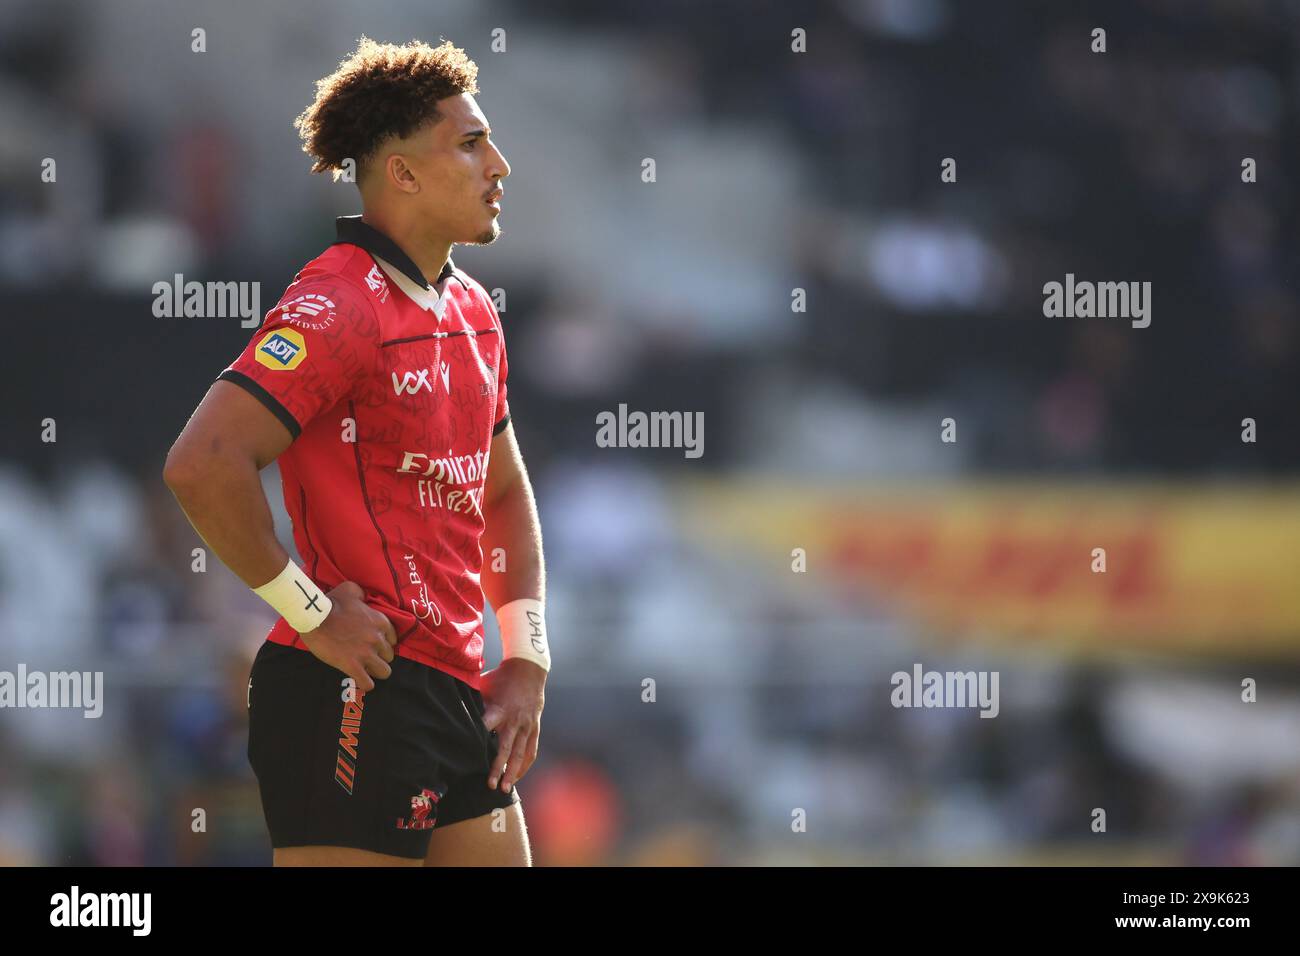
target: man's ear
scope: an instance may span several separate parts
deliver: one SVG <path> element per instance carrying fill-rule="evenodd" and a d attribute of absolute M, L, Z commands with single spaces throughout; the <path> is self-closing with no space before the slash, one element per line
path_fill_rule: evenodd
<path fill-rule="evenodd" d="M 414 171 L 403 155 L 399 153 L 389 154 L 386 160 L 386 171 L 391 181 L 402 191 L 410 193 L 416 193 L 420 191 L 420 183 Z"/>

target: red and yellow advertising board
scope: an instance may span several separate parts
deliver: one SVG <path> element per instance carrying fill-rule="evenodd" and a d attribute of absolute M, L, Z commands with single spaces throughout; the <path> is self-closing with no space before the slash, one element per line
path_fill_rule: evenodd
<path fill-rule="evenodd" d="M 790 573 L 793 548 L 805 548 L 808 577 L 820 577 L 943 635 L 977 635 L 982 639 L 1216 651 L 1300 650 L 1300 486 L 1004 483 L 881 484 L 812 488 L 782 483 L 693 482 L 689 486 L 686 526 L 710 542 L 768 556 L 775 571 Z M 1104 573 L 1095 551 L 1104 548 Z"/>

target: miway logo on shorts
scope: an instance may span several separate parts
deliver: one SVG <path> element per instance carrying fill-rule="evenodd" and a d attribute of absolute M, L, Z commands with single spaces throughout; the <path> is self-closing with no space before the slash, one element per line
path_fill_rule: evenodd
<path fill-rule="evenodd" d="M 81 893 L 77 885 L 73 885 L 69 893 L 56 893 L 51 898 L 50 924 L 55 927 L 132 927 L 134 936 L 148 936 L 151 930 L 151 893 Z"/>
<path fill-rule="evenodd" d="M 341 749 L 337 753 L 335 780 L 348 794 L 352 794 L 355 781 L 357 753 L 364 705 L 364 693 L 358 691 L 355 701 L 345 700 L 339 730 L 340 736 L 338 744 Z"/>

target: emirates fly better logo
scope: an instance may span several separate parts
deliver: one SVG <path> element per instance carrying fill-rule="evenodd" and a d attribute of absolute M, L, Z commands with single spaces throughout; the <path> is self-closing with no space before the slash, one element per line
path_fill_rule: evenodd
<path fill-rule="evenodd" d="M 481 513 L 485 480 L 490 449 L 480 449 L 471 455 L 450 455 L 437 457 L 417 452 L 405 452 L 396 473 L 417 476 L 417 492 L 420 505 L 426 508 L 442 508 L 461 513 Z"/>

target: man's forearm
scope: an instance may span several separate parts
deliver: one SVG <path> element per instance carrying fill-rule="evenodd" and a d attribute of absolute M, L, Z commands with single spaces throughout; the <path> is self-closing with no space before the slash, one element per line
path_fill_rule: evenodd
<path fill-rule="evenodd" d="M 289 556 L 274 534 L 274 522 L 257 469 L 252 462 L 243 463 L 226 459 L 208 459 L 198 467 L 170 469 L 165 475 L 166 481 L 192 526 L 217 557 L 251 588 L 259 587 L 277 576 L 289 560 Z"/>
<path fill-rule="evenodd" d="M 481 581 L 485 596 L 493 608 L 499 608 L 512 601 L 522 598 L 545 599 L 545 576 L 541 529 L 531 485 L 525 475 L 484 506 L 485 527 L 482 537 L 484 561 Z"/>

